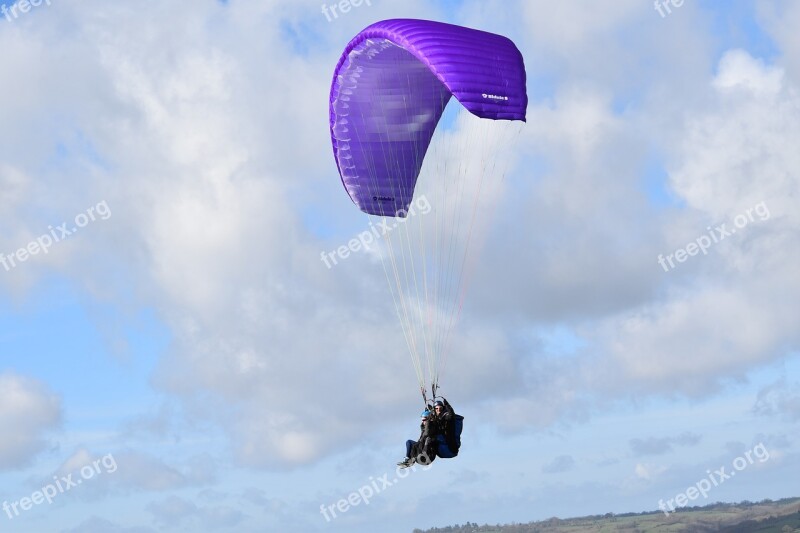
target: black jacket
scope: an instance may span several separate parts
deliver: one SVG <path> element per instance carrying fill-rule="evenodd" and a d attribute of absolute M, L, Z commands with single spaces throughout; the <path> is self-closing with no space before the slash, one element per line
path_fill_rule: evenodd
<path fill-rule="evenodd" d="M 420 425 L 421 434 L 417 442 L 417 447 L 414 455 L 425 452 L 424 453 L 427 458 L 427 462 L 431 462 L 436 456 L 436 428 L 435 421 L 429 418 L 428 421 L 422 421 Z M 417 462 L 424 463 L 418 455 L 417 455 Z"/>
<path fill-rule="evenodd" d="M 454 420 L 455 414 L 453 408 L 446 399 L 443 399 L 443 405 L 442 412 L 438 415 L 436 415 L 434 421 L 437 434 L 443 435 L 448 446 L 452 451 L 457 452 L 459 447 L 456 445 Z"/>

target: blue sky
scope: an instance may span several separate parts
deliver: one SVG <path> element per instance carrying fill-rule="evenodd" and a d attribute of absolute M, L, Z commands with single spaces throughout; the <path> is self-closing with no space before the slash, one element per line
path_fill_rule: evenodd
<path fill-rule="evenodd" d="M 66 223 L 72 234 L 0 273 L 0 501 L 12 504 L 106 456 L 116 464 L 29 511 L 0 511 L 0 532 L 285 531 L 402 531 L 467 522 L 507 523 L 590 514 L 650 510 L 761 444 L 770 452 L 696 503 L 796 496 L 800 410 L 798 231 L 800 42 L 796 36 L 800 7 L 789 1 L 686 2 L 663 18 L 649 1 L 371 1 L 329 22 L 313 2 L 197 2 L 190 11 L 179 1 L 109 4 L 93 0 L 76 6 L 53 2 L 0 23 L 0 253 L 7 257 Z M 328 128 L 328 94 L 333 66 L 348 40 L 373 21 L 402 17 L 438 20 L 508 35 L 525 56 L 530 104 L 496 214 L 486 230 L 444 384 L 449 399 L 466 418 L 461 455 L 397 478 L 405 439 L 416 436 L 420 403 L 413 372 L 376 256 L 361 253 L 328 270 L 319 258 L 369 227 L 347 197 L 333 161 Z M 760 204 L 770 213 L 666 273 L 657 261 Z M 319 511 L 385 476 L 394 483 L 330 521 Z M 76 216 L 96 215 L 104 202 L 109 212 L 75 228 Z"/>

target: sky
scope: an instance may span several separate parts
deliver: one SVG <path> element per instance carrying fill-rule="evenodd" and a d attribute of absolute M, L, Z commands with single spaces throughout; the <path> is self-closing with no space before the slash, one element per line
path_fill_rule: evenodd
<path fill-rule="evenodd" d="M 370 0 L 330 17 L 318 2 L 281 0 L 69 2 L 44 0 L 26 9 L 7 0 L 0 27 L 0 498 L 0 532 L 135 533 L 199 531 L 398 532 L 470 522 L 507 523 L 596 514 L 650 511 L 679 506 L 796 496 L 800 466 L 800 307 L 800 175 L 800 4 L 788 0 L 730 1 L 564 0 Z M 404 456 L 403 442 L 418 435 L 419 391 L 379 262 L 361 252 L 329 269 L 319 258 L 369 227 L 342 187 L 331 149 L 328 107 L 332 71 L 347 42 L 368 24 L 389 18 L 431 19 L 502 34 L 513 40 L 525 59 L 529 105 L 501 195 L 474 261 L 475 268 L 442 387 L 465 423 L 459 457 L 400 472 L 393 465 Z"/>

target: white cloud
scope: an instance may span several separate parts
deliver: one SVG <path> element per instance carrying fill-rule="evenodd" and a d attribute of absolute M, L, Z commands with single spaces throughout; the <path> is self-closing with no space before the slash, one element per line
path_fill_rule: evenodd
<path fill-rule="evenodd" d="M 148 507 L 148 511 L 152 514 L 158 524 L 162 527 L 176 527 L 187 524 L 191 527 L 211 530 L 236 527 L 242 520 L 245 515 L 236 509 L 226 506 L 199 506 L 185 499 L 175 496 L 171 496 L 163 500 L 151 503 Z"/>
<path fill-rule="evenodd" d="M 764 62 L 756 59 L 743 50 L 733 50 L 726 53 L 720 60 L 719 71 L 713 83 L 714 87 L 722 93 L 732 90 L 744 90 L 756 96 L 773 97 L 779 93 L 783 85 L 783 69 L 765 66 Z"/>
<path fill-rule="evenodd" d="M 635 476 L 640 479 L 650 481 L 657 477 L 667 470 L 667 466 L 642 463 L 637 463 L 634 470 Z"/>
<path fill-rule="evenodd" d="M 765 0 L 755 4 L 757 21 L 780 51 L 779 61 L 787 68 L 787 76 L 792 79 L 795 84 L 800 83 L 800 37 L 795 29 L 800 21 L 800 7 L 797 3 L 790 0 Z"/>
<path fill-rule="evenodd" d="M 637 14 L 642 12 L 641 3 L 634 0 L 588 2 L 566 2 L 554 3 L 543 0 L 520 2 L 526 15 L 527 26 L 534 40 L 545 45 L 550 49 L 584 50 L 590 47 L 599 39 L 605 39 L 615 30 L 630 22 Z"/>
<path fill-rule="evenodd" d="M 7 372 L 0 374 L 0 427 L 6 428 L 0 443 L 0 469 L 13 469 L 25 466 L 49 445 L 48 434 L 59 428 L 61 421 L 61 401 L 55 394 L 39 381 Z"/>
<path fill-rule="evenodd" d="M 216 461 L 206 454 L 188 457 L 170 464 L 152 455 L 137 451 L 126 450 L 104 453 L 94 453 L 85 448 L 79 448 L 63 462 L 53 474 L 61 478 L 72 476 L 73 480 L 83 479 L 80 489 L 72 490 L 67 495 L 80 499 L 92 501 L 106 498 L 110 495 L 118 493 L 130 494 L 132 492 L 167 492 L 171 490 L 205 486 L 215 484 L 218 480 Z M 49 483 L 52 476 L 43 479 L 43 484 Z M 90 476 L 89 469 L 94 472 Z"/>
<path fill-rule="evenodd" d="M 783 379 L 763 387 L 758 393 L 756 401 L 753 408 L 754 412 L 760 415 L 779 415 L 792 422 L 800 420 L 800 382 L 788 383 Z"/>
<path fill-rule="evenodd" d="M 751 225 L 717 245 L 707 256 L 697 256 L 692 264 L 679 267 L 691 271 L 662 273 L 670 287 L 663 297 L 608 321 L 599 330 L 616 362 L 600 381 L 619 371 L 643 391 L 680 391 L 704 396 L 716 390 L 724 380 L 744 375 L 748 370 L 783 356 L 800 341 L 794 325 L 800 317 L 794 302 L 800 294 L 800 286 L 792 265 L 798 261 L 798 221 L 796 206 L 800 178 L 791 171 L 800 164 L 795 146 L 800 137 L 800 101 L 794 88 L 782 85 L 780 71 L 762 65 L 740 51 L 732 51 L 721 58 L 719 72 L 712 82 L 719 94 L 716 105 L 688 117 L 679 152 L 675 155 L 677 168 L 670 176 L 670 183 L 691 208 L 666 221 L 664 254 L 708 231 L 705 226 L 726 221 L 731 228 L 734 216 L 761 202 L 768 207 L 770 217 Z"/>

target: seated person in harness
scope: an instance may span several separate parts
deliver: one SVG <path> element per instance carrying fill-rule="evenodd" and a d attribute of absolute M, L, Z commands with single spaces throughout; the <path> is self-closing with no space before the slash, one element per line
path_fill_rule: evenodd
<path fill-rule="evenodd" d="M 437 442 L 435 434 L 435 428 L 432 422 L 433 414 L 427 407 L 421 414 L 421 421 L 420 425 L 421 435 L 417 441 L 409 440 L 406 441 L 406 456 L 404 460 L 396 464 L 401 467 L 405 468 L 417 463 L 424 465 L 430 464 L 435 459 Z"/>
<path fill-rule="evenodd" d="M 434 406 L 434 410 L 432 423 L 434 428 L 433 434 L 436 441 L 436 456 L 443 458 L 452 458 L 458 455 L 460 444 L 460 436 L 463 425 L 463 417 L 455 413 L 452 407 L 446 399 L 442 398 L 441 400 L 436 400 Z"/>

